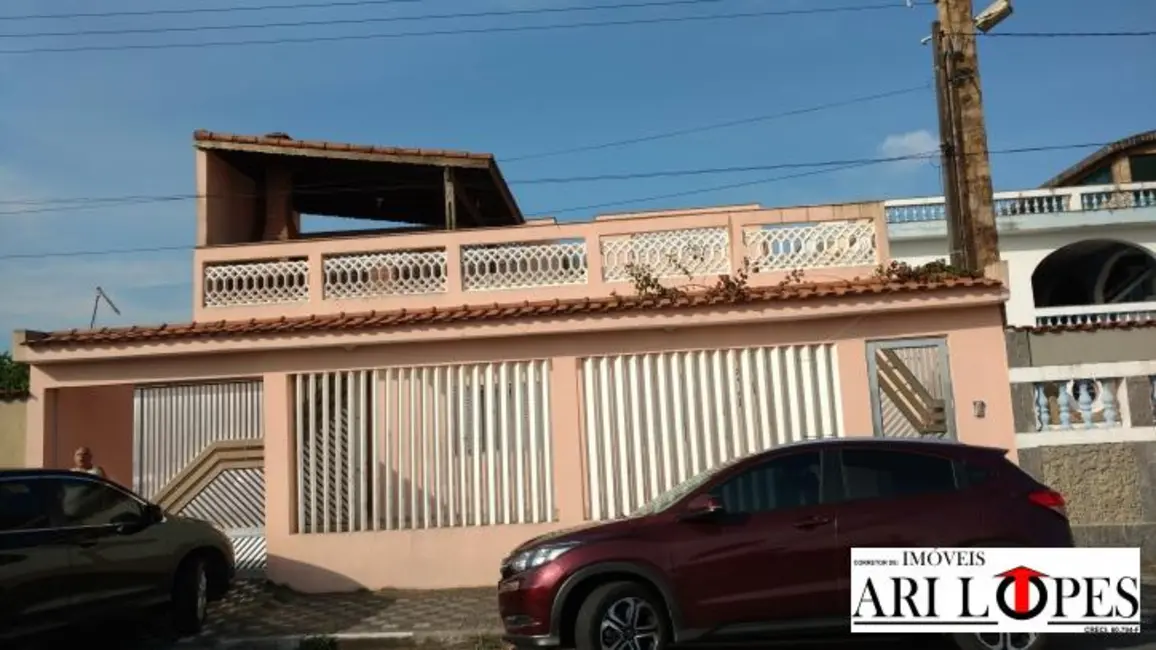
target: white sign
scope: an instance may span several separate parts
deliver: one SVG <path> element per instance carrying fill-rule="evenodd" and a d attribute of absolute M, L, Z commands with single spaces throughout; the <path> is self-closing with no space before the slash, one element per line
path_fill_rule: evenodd
<path fill-rule="evenodd" d="M 1139 633 L 1141 617 L 1141 557 L 1139 548 L 853 548 L 851 554 L 851 631 L 857 633 Z"/>

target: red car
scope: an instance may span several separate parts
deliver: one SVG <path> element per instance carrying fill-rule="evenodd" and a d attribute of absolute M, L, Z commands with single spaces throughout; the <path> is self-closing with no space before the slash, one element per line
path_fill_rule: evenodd
<path fill-rule="evenodd" d="M 786 445 L 710 469 L 663 493 L 632 516 L 539 537 L 519 546 L 502 562 L 498 601 L 508 643 L 523 647 L 616 650 L 662 650 L 672 644 L 750 642 L 845 635 L 849 628 L 851 547 L 1073 546 L 1073 537 L 1061 497 L 1007 460 L 1005 450 L 930 440 L 847 438 Z M 959 634 L 951 638 L 963 650 L 1039 650 L 1045 641 L 1043 635 Z"/>

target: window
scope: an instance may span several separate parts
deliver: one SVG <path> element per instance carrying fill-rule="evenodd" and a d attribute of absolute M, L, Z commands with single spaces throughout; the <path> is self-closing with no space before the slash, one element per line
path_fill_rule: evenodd
<path fill-rule="evenodd" d="M 1129 162 L 1132 182 L 1156 182 L 1156 154 L 1131 155 Z"/>
<path fill-rule="evenodd" d="M 1109 185 L 1114 183 L 1112 169 L 1110 165 L 1106 165 L 1086 175 L 1078 184 L 1086 186 L 1091 185 Z"/>
<path fill-rule="evenodd" d="M 65 523 L 70 526 L 99 526 L 130 522 L 135 520 L 142 515 L 142 504 L 120 491 L 98 482 L 79 479 L 69 479 L 61 482 L 58 494 L 61 501 L 61 509 Z"/>
<path fill-rule="evenodd" d="M 745 472 L 729 480 L 713 492 L 721 500 L 728 513 L 758 513 L 819 504 L 821 492 L 821 465 L 819 452 L 805 452 L 773 460 Z"/>
<path fill-rule="evenodd" d="M 0 481 L 0 532 L 41 529 L 50 527 L 50 514 L 41 489 L 41 481 Z"/>
<path fill-rule="evenodd" d="M 902 497 L 954 491 L 956 487 L 953 462 L 944 458 L 921 454 L 873 450 L 849 450 L 841 452 L 844 481 L 844 492 L 847 500 Z"/>

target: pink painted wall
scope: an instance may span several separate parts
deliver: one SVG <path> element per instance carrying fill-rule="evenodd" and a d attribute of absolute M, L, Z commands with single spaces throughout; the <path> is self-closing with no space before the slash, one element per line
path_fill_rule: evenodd
<path fill-rule="evenodd" d="M 271 318 L 380 310 L 456 307 L 463 304 L 595 298 L 632 293 L 630 281 L 605 281 L 602 243 L 643 233 L 704 228 L 726 228 L 729 239 L 729 275 L 737 274 L 744 260 L 757 255 L 746 245 L 744 232 L 768 226 L 847 221 L 870 221 L 875 234 L 875 259 L 862 266 L 805 269 L 807 282 L 826 282 L 870 276 L 876 265 L 888 260 L 888 242 L 882 202 L 783 208 L 740 206 L 722 209 L 692 210 L 600 218 L 592 222 L 556 224 L 552 221 L 538 221 L 515 227 L 480 228 L 461 231 L 443 231 L 243 244 L 241 239 L 216 240 L 219 245 L 194 250 L 194 321 Z M 473 290 L 463 287 L 462 256 L 464 246 L 542 244 L 567 240 L 585 242 L 587 281 L 563 286 L 539 286 L 494 290 Z M 366 253 L 406 252 L 421 250 L 445 250 L 445 290 L 422 293 L 399 293 L 337 300 L 325 295 L 324 261 L 325 257 Z M 302 259 L 307 266 L 308 300 L 282 304 L 218 306 L 209 307 L 204 304 L 204 270 L 207 265 L 235 264 L 284 259 Z M 219 229 L 238 227 L 227 224 L 253 223 L 248 217 L 241 219 L 233 208 L 215 210 L 205 207 L 198 229 L 214 238 Z M 778 285 L 787 275 L 787 270 L 751 274 L 749 285 L 754 287 Z M 695 284 L 713 284 L 718 278 L 714 275 L 694 279 Z M 668 285 L 688 284 L 685 278 L 664 278 Z M 211 179 L 215 166 L 210 157 L 205 174 Z M 199 151 L 198 158 L 211 154 Z"/>
<path fill-rule="evenodd" d="M 110 479 L 127 486 L 132 486 L 133 422 L 133 387 L 129 385 L 108 385 L 61 389 L 56 392 L 55 430 L 49 432 L 47 466 L 65 469 L 73 467 L 73 453 L 78 446 L 87 446 L 92 450 L 94 463 L 102 467 Z"/>
<path fill-rule="evenodd" d="M 1013 447 L 1014 441 L 999 289 L 859 296 L 689 310 L 658 311 L 522 321 L 427 326 L 373 333 L 342 332 L 308 338 L 224 339 L 91 350 L 87 359 L 77 359 L 81 352 L 44 352 L 44 358 L 56 361 L 36 366 L 33 375 L 33 395 L 60 394 L 94 383 L 120 382 L 124 394 L 90 393 L 86 398 L 64 398 L 68 409 L 87 409 L 85 416 L 67 416 L 65 430 L 87 435 L 102 463 L 122 462 L 129 468 L 125 432 L 131 428 L 131 384 L 263 375 L 265 381 L 267 542 L 270 578 L 310 592 L 359 588 L 442 588 L 493 584 L 500 559 L 517 543 L 543 532 L 582 523 L 586 504 L 582 452 L 578 362 L 593 355 L 836 342 L 844 427 L 847 435 L 872 435 L 872 422 L 865 347 L 869 340 L 943 336 L 947 337 L 959 437 L 965 442 Z M 551 409 L 557 522 L 546 524 L 330 534 L 292 534 L 290 523 L 296 510 L 289 383 L 290 373 L 450 363 L 478 363 L 535 358 L 551 359 Z M 44 443 L 43 430 L 51 415 L 29 412 L 29 447 Z M 971 406 L 976 399 L 986 402 L 985 418 L 974 417 Z"/>

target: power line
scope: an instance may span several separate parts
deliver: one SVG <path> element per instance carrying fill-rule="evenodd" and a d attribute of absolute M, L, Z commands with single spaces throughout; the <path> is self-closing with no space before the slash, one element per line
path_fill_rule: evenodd
<path fill-rule="evenodd" d="M 221 7 L 203 7 L 138 10 L 124 10 L 108 12 L 90 12 L 49 14 L 0 15 L 0 21 L 51 20 L 57 19 L 98 18 L 145 16 L 205 14 L 250 12 L 326 8 L 424 3 L 429 0 L 341 0 L 337 1 L 292 3 Z"/>
<path fill-rule="evenodd" d="M 626 26 L 636 26 L 750 18 L 793 16 L 904 9 L 909 8 L 902 4 L 884 4 L 785 10 L 772 10 L 691 16 L 674 16 L 534 25 L 499 26 L 421 31 L 331 35 L 221 41 L 207 41 L 184 43 L 160 43 L 33 47 L 29 48 L 0 50 L 0 55 L 47 53 L 65 53 L 109 51 L 179 49 L 193 49 L 217 47 L 293 44 L 344 41 L 413 38 L 438 36 L 496 34 Z"/>
<path fill-rule="evenodd" d="M 671 193 L 578 206 L 573 206 L 541 212 L 534 216 L 548 216 L 584 210 L 605 208 L 694 195 L 729 189 L 759 185 L 810 176 L 833 173 L 849 169 L 909 160 L 922 160 L 933 161 L 941 154 L 937 150 L 917 154 L 848 161 L 828 161 L 820 163 L 789 163 L 795 167 L 827 165 L 827 168 L 809 170 L 797 173 L 687 190 Z M 123 249 L 75 251 L 50 251 L 35 253 L 0 255 L 0 261 L 46 258 L 122 255 L 193 250 L 194 246 L 185 245 Z M 1055 145 L 1033 147 L 1025 147 L 989 151 L 991 155 L 1016 154 L 1078 148 L 1101 147 L 1104 143 L 1089 143 L 1085 144 Z"/>
<path fill-rule="evenodd" d="M 507 158 L 504 162 L 510 163 L 574 153 L 608 149 L 715 130 L 767 121 L 816 112 L 917 92 L 929 88 L 930 82 L 920 85 L 893 90 L 780 112 L 721 122 L 700 126 L 655 133 L 649 135 L 569 148 Z"/>
<path fill-rule="evenodd" d="M 0 39 L 125 35 L 241 30 L 371 24 L 449 19 L 519 16 L 528 15 L 638 9 L 716 4 L 731 2 L 736 0 L 655 0 L 646 2 L 554 7 L 543 7 L 528 9 L 500 10 L 399 16 L 383 16 L 356 18 L 231 24 L 82 30 L 51 32 L 0 33 Z"/>
<path fill-rule="evenodd" d="M 984 38 L 999 38 L 1003 37 L 1020 38 L 1114 38 L 1137 37 L 1149 37 L 1156 36 L 1156 31 L 1114 31 L 1110 32 L 995 32 L 984 34 Z"/>
<path fill-rule="evenodd" d="M 795 116 L 854 105 L 925 90 L 930 84 L 909 87 L 773 113 L 651 134 L 644 136 L 611 141 L 571 148 L 507 158 L 502 163 L 625 146 Z M 0 211 L 0 215 L 9 214 L 24 214 L 70 210 L 76 208 L 89 209 L 146 203 L 181 201 L 209 197 L 196 194 L 145 195 L 137 194 L 106 197 L 76 197 L 33 200 L 29 199 L 0 199 L 0 205 L 11 204 L 26 206 L 58 205 L 63 207 L 5 211 Z M 512 185 L 548 182 L 555 179 L 513 179 L 507 182 Z M 354 187 L 349 191 L 362 191 L 376 188 Z M 230 197 L 255 197 L 249 194 L 231 194 Z M 309 186 L 300 186 L 294 190 L 310 190 Z M 334 191 L 334 188 L 326 186 L 323 191 Z"/>
<path fill-rule="evenodd" d="M 891 157 L 763 164 L 755 165 L 645 171 L 584 176 L 554 177 L 542 177 L 517 181 L 517 184 L 561 184 L 634 180 L 715 175 L 777 170 L 826 168 L 847 165 L 878 164 L 908 160 L 912 156 L 903 155 Z M 43 202 L 67 202 L 71 204 L 61 207 L 54 207 L 0 211 L 0 216 L 9 216 L 84 209 L 96 209 L 156 202 L 167 202 L 208 198 L 259 198 L 259 194 L 231 193 L 209 195 L 188 194 L 148 197 L 147 195 L 125 196 L 122 203 L 115 203 L 116 197 L 97 199 L 74 198 L 70 199 L 48 199 Z M 1082 143 L 1007 149 L 992 153 L 1011 154 L 1028 153 L 1102 147 L 1105 143 Z M 396 189 L 400 186 L 358 187 L 338 186 L 307 186 L 299 193 L 316 194 Z"/>

